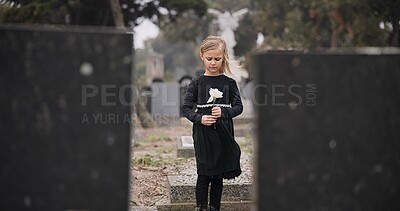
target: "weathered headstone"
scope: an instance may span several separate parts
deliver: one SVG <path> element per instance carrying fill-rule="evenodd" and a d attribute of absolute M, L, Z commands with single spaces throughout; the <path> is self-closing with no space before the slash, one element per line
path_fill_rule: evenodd
<path fill-rule="evenodd" d="M 193 139 L 192 136 L 179 136 L 181 137 L 177 137 L 177 157 L 193 157 L 195 156 L 194 149 Z"/>
<path fill-rule="evenodd" d="M 190 75 L 185 75 L 178 81 L 179 85 L 179 91 L 180 97 L 179 95 L 180 101 L 179 108 L 180 112 L 180 116 L 182 117 L 184 116 L 183 113 L 182 108 L 184 101 L 187 89 L 187 87 L 190 83 L 191 82 L 193 77 L 189 76 Z"/>
<path fill-rule="evenodd" d="M 255 88 L 256 93 L 256 128 L 258 135 L 256 177 L 257 210 L 400 210 L 400 161 L 400 144 L 400 49 L 388 49 L 366 48 L 342 52 L 337 51 L 308 53 L 294 52 L 269 52 L 256 55 L 255 60 L 257 68 Z"/>
<path fill-rule="evenodd" d="M 132 36 L 126 33 L 103 29 L 71 28 L 61 30 L 36 27 L 1 26 L 0 31 L 0 85 L 1 117 L 0 126 L 1 136 L 0 159 L 1 164 L 0 181 L 0 210 L 128 210 L 128 191 L 130 132 L 130 86 L 131 78 Z"/>
<path fill-rule="evenodd" d="M 181 137 L 177 137 L 177 157 L 184 157 L 188 158 L 193 157 L 195 156 L 194 141 L 192 137 L 193 136 L 179 136 Z M 240 142 L 246 141 L 245 137 L 235 137 L 236 142 L 237 141 L 242 141 Z"/>
<path fill-rule="evenodd" d="M 151 113 L 155 121 L 156 122 L 161 125 L 175 125 L 180 123 L 180 113 L 179 108 L 180 104 L 179 85 L 178 83 L 166 82 L 158 82 L 156 83 L 152 83 L 151 88 L 152 92 L 151 103 Z"/>

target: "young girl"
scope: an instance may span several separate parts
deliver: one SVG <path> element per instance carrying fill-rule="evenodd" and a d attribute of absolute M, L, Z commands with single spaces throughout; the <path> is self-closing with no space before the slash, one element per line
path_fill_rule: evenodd
<path fill-rule="evenodd" d="M 200 52 L 200 57 L 204 64 L 205 70 L 204 74 L 192 80 L 188 87 L 184 102 L 182 108 L 184 116 L 193 122 L 193 135 L 198 178 L 196 185 L 196 202 L 197 206 L 196 210 L 220 210 L 223 183 L 223 179 L 233 179 L 241 174 L 240 161 L 241 150 L 234 138 L 234 130 L 232 118 L 237 116 L 242 113 L 243 108 L 238 88 L 235 80 L 225 75 L 225 72 L 230 73 L 229 60 L 225 42 L 220 36 L 208 36 L 201 45 Z M 210 205 L 208 209 L 208 190 L 210 182 Z M 215 90 L 222 92 L 222 96 L 214 95 Z M 197 110 L 192 109 L 196 105 Z M 210 92 L 210 87 L 214 90 Z"/>

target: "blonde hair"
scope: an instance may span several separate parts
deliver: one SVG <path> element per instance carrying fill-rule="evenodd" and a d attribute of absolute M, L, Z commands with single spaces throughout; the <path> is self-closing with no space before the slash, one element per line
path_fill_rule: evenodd
<path fill-rule="evenodd" d="M 231 70 L 230 69 L 230 62 L 227 49 L 225 40 L 222 37 L 218 36 L 211 35 L 207 37 L 203 40 L 203 41 L 200 48 L 200 54 L 203 55 L 203 53 L 210 50 L 214 50 L 219 49 L 222 51 L 223 55 L 223 61 L 220 73 L 224 73 L 226 72 L 230 74 L 232 74 Z"/>

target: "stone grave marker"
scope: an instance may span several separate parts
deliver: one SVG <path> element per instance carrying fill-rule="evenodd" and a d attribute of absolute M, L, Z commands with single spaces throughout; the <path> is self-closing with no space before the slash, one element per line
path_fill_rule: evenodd
<path fill-rule="evenodd" d="M 254 88 L 256 92 L 255 104 L 256 128 L 258 138 L 256 151 L 257 161 L 255 168 L 256 210 L 400 210 L 400 185 L 399 181 L 400 175 L 400 129 L 400 50 L 396 48 L 363 48 L 359 49 L 313 52 L 278 51 L 255 54 L 256 74 L 256 82 Z"/>
<path fill-rule="evenodd" d="M 131 119 L 129 102 L 131 98 L 130 92 L 132 57 L 132 35 L 113 29 L 68 28 L 58 29 L 35 26 L 0 26 L 0 100 L 1 109 L 0 132 L 1 136 L 0 159 L 1 164 L 0 179 L 0 210 L 128 210 L 128 189 Z"/>
<path fill-rule="evenodd" d="M 177 157 L 193 157 L 195 156 L 194 151 L 194 145 L 192 136 L 180 136 L 182 137 L 177 137 Z"/>
<path fill-rule="evenodd" d="M 180 105 L 179 84 L 170 82 L 156 82 L 151 85 L 152 94 L 151 99 L 151 113 L 155 121 L 160 125 L 176 125 L 180 123 L 180 111 L 179 107 Z"/>
<path fill-rule="evenodd" d="M 195 156 L 194 145 L 192 136 L 179 136 L 181 137 L 177 137 L 177 157 L 186 157 L 188 158 L 193 157 Z M 238 141 L 244 141 L 245 139 L 245 137 L 235 137 L 235 140 Z"/>

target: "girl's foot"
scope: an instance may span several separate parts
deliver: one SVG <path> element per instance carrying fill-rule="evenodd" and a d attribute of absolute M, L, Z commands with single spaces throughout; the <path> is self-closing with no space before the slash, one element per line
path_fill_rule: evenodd
<path fill-rule="evenodd" d="M 201 205 L 200 207 L 196 207 L 195 210 L 196 211 L 208 211 L 207 206 L 205 206 Z"/>
<path fill-rule="evenodd" d="M 213 206 L 210 206 L 209 211 L 220 211 L 220 209 Z"/>

